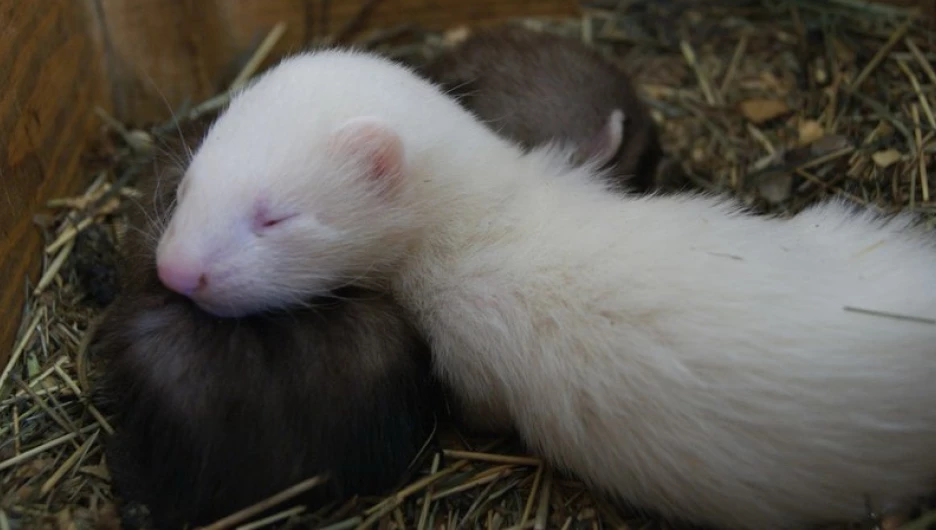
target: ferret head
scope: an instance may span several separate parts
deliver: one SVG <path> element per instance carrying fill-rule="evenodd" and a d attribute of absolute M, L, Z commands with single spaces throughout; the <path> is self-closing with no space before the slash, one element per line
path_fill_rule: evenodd
<path fill-rule="evenodd" d="M 415 225 L 412 209 L 406 207 L 408 163 L 401 135 L 384 118 L 352 108 L 337 113 L 325 96 L 342 89 L 340 81 L 312 96 L 307 93 L 330 81 L 302 79 L 300 67 L 293 63 L 281 65 L 240 94 L 210 129 L 186 171 L 177 191 L 177 205 L 158 244 L 156 260 L 160 280 L 169 288 L 189 297 L 205 310 L 219 316 L 238 316 L 295 304 L 345 285 L 383 279 L 406 247 Z"/>
<path fill-rule="evenodd" d="M 362 117 L 349 120 L 324 137 L 321 143 L 311 142 L 302 148 L 265 153 L 266 146 L 229 145 L 246 153 L 266 154 L 262 162 L 250 162 L 249 157 L 208 144 L 196 154 L 179 187 L 176 208 L 157 248 L 157 264 L 160 280 L 168 287 L 191 298 L 206 310 L 220 316 L 234 316 L 298 302 L 349 283 L 365 283 L 384 268 L 404 242 L 406 216 L 400 205 L 405 164 L 403 146 L 398 135 L 378 118 Z M 228 144 L 221 135 L 216 143 Z"/>

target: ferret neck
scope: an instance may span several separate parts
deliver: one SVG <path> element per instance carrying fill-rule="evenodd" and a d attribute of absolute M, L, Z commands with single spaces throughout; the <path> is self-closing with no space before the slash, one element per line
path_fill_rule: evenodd
<path fill-rule="evenodd" d="M 434 231 L 451 223 L 474 222 L 487 215 L 492 206 L 515 193 L 524 174 L 530 171 L 529 162 L 514 146 L 500 139 L 481 136 L 473 141 L 460 141 L 456 144 L 439 142 L 421 153 L 416 162 L 417 189 L 420 204 L 430 216 Z"/>

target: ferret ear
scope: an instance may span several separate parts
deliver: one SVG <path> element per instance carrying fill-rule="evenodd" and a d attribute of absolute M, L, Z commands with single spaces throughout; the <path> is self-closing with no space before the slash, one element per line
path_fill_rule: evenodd
<path fill-rule="evenodd" d="M 621 109 L 614 109 L 609 115 L 603 127 L 588 141 L 579 147 L 579 160 L 584 161 L 590 161 L 600 167 L 608 164 L 620 148 L 623 140 L 624 124 L 626 117 Z"/>
<path fill-rule="evenodd" d="M 396 131 L 388 124 L 379 118 L 371 117 L 359 117 L 349 120 L 335 130 L 330 139 L 328 148 L 330 153 L 340 159 L 353 160 L 363 165 L 364 176 L 380 183 L 385 191 L 392 191 L 401 183 L 404 170 L 404 150 L 402 140 Z"/>

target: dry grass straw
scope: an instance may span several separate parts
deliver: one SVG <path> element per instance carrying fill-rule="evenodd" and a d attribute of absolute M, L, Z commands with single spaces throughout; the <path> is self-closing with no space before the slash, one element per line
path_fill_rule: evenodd
<path fill-rule="evenodd" d="M 529 19 L 515 21 L 535 29 L 576 36 L 598 47 L 635 74 L 662 129 L 669 160 L 661 173 L 663 185 L 680 184 L 668 176 L 681 175 L 695 187 L 733 192 L 763 211 L 791 214 L 822 198 L 836 195 L 880 211 L 916 210 L 932 224 L 936 210 L 933 175 L 936 146 L 936 74 L 931 66 L 936 58 L 933 29 L 907 9 L 848 0 L 704 2 L 609 1 L 597 0 L 583 5 L 581 17 L 569 19 Z M 74 264 L 90 245 L 78 236 L 91 232 L 119 243 L 123 235 L 120 205 L 136 196 L 127 184 L 164 135 L 174 133 L 175 121 L 134 131 L 101 113 L 113 134 L 84 195 L 49 201 L 50 214 L 36 218 L 47 238 L 41 278 L 28 291 L 22 326 L 8 366 L 0 373 L 0 528 L 118 528 L 100 441 L 112 428 L 87 400 L 88 362 L 84 356 L 85 334 L 98 309 L 87 303 Z M 666 526 L 650 516 L 627 515 L 531 457 L 513 454 L 501 443 L 479 447 L 448 432 L 444 455 L 435 455 L 413 482 L 383 499 L 361 499 L 314 513 L 284 505 L 283 512 L 249 523 L 252 509 L 218 522 L 213 528 L 317 527 L 331 529 L 543 529 L 656 528 Z M 424 58 L 468 29 L 439 34 L 403 26 L 362 33 L 353 42 L 410 61 Z M 278 25 L 234 82 L 236 88 L 259 68 L 265 53 L 286 28 Z M 183 112 L 176 112 L 177 120 L 194 119 L 222 108 L 230 94 L 226 92 Z M 357 20 L 320 43 L 345 42 L 363 22 Z M 924 513 L 905 528 L 924 528 L 936 515 Z M 896 528 L 900 520 L 885 519 L 881 528 Z"/>

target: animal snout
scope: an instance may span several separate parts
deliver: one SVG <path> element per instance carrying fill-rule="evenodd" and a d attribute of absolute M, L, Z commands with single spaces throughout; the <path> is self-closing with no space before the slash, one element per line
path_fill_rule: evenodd
<path fill-rule="evenodd" d="M 192 265 L 179 263 L 159 263 L 157 267 L 159 279 L 166 287 L 178 293 L 186 296 L 190 296 L 207 284 L 207 278 L 202 268 L 196 265 Z"/>

